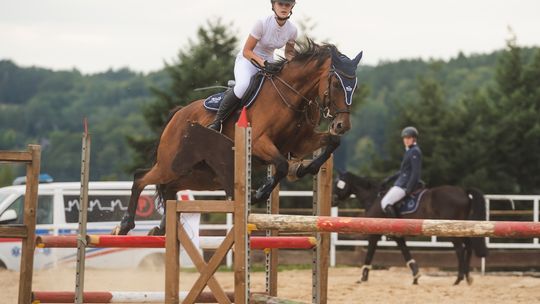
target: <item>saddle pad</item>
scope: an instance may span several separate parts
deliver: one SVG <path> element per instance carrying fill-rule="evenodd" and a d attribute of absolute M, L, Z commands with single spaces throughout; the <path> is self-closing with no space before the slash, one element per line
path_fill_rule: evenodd
<path fill-rule="evenodd" d="M 425 189 L 420 192 L 411 195 L 402 200 L 401 203 L 400 210 L 400 214 L 408 214 L 416 212 L 418 208 L 420 202 L 423 195 L 427 190 L 428 189 Z"/>
<path fill-rule="evenodd" d="M 261 73 L 256 73 L 252 78 L 249 86 L 242 100 L 242 105 L 248 108 L 254 101 L 258 95 L 261 89 L 265 79 L 264 75 Z M 219 108 L 219 106 L 224 97 L 225 92 L 222 92 L 211 95 L 204 101 L 204 107 L 208 110 L 216 112 Z"/>

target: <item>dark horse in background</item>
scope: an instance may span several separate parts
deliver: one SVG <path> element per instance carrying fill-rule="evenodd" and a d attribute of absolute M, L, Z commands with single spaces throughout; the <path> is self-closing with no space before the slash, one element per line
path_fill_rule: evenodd
<path fill-rule="evenodd" d="M 352 60 L 340 53 L 334 45 L 329 44 L 319 45 L 310 40 L 295 51 L 295 56 L 289 61 L 281 60 L 282 68 L 277 74 L 265 74 L 265 81 L 256 99 L 247 110 L 247 116 L 252 128 L 252 155 L 263 164 L 273 164 L 276 169 L 275 174 L 267 179 L 257 191 L 254 198 L 257 202 L 267 199 L 274 188 L 289 172 L 289 163 L 286 155 L 292 155 L 301 158 L 322 147 L 322 153 L 307 166 L 299 165 L 293 173 L 298 177 L 317 173 L 320 167 L 340 144 L 340 136 L 350 129 L 351 125 L 349 119 L 352 96 L 357 84 L 356 70 L 362 56 L 361 52 Z M 159 139 L 155 163 L 151 169 L 141 169 L 136 171 L 128 209 L 115 233 L 126 234 L 135 227 L 134 218 L 138 200 L 141 192 L 147 185 L 156 184 L 161 200 L 174 200 L 178 191 L 186 189 L 197 190 L 208 190 L 225 189 L 227 196 L 232 197 L 232 159 L 216 166 L 211 165 L 212 159 L 220 159 L 219 152 L 212 149 L 216 136 L 224 136 L 211 130 L 200 127 L 197 132 L 201 134 L 198 139 L 188 133 L 193 121 L 205 127 L 213 120 L 215 114 L 203 108 L 203 100 L 197 100 L 173 112 Z M 228 119 L 223 126 L 223 134 L 230 139 L 234 137 L 234 119 Z M 329 118 L 329 131 L 323 132 L 317 131 L 322 118 Z M 153 229 L 152 234 L 165 234 L 164 216 L 160 226 Z"/>
<path fill-rule="evenodd" d="M 416 212 L 400 216 L 401 218 L 422 219 L 468 220 L 485 220 L 486 213 L 484 195 L 476 189 L 464 189 L 459 187 L 446 185 L 428 189 L 422 195 Z M 364 205 L 366 217 L 378 218 L 386 216 L 381 207 L 382 194 L 380 196 L 381 185 L 369 179 L 346 172 L 339 175 L 334 185 L 334 193 L 336 200 L 344 200 L 354 193 L 360 204 Z M 458 260 L 458 275 L 454 285 L 458 284 L 464 279 L 471 285 L 472 279 L 469 274 L 470 266 L 470 260 L 473 249 L 478 257 L 486 257 L 488 252 L 484 238 L 455 237 L 451 238 Z M 419 275 L 418 267 L 411 255 L 403 237 L 394 237 L 408 266 L 413 274 L 413 284 L 417 284 Z M 380 235 L 370 235 L 368 249 L 362 269 L 362 276 L 361 281 L 367 281 L 372 261 Z"/>

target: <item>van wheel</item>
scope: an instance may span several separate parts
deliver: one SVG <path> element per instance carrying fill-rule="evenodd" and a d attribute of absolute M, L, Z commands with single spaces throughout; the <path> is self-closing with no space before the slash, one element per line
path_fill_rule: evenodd
<path fill-rule="evenodd" d="M 164 268 L 164 263 L 165 259 L 164 254 L 159 253 L 155 253 L 143 258 L 143 259 L 139 265 L 139 267 L 144 269 L 147 270 L 163 270 Z"/>
<path fill-rule="evenodd" d="M 7 268 L 6 264 L 2 261 L 0 259 L 0 270 L 2 270 L 7 269 Z"/>

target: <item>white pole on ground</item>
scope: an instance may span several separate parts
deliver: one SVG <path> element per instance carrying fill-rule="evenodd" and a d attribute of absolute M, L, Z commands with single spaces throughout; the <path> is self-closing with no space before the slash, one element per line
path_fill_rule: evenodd
<path fill-rule="evenodd" d="M 90 159 L 90 146 L 91 142 L 90 135 L 88 132 L 87 120 L 85 117 L 84 122 L 84 131 L 82 141 L 82 151 L 81 174 L 81 181 L 79 213 L 79 225 L 77 243 L 76 285 L 75 288 L 75 304 L 83 303 L 84 279 L 85 259 L 87 224 L 88 194 L 89 171 Z"/>

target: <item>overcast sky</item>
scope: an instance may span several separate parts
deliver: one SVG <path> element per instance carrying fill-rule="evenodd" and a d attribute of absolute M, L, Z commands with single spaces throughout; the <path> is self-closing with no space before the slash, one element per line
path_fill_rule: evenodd
<path fill-rule="evenodd" d="M 272 14 L 269 0 L 220 0 L 178 1 L 164 0 L 153 1 L 128 0 L 0 0 L 0 59 L 10 59 L 23 66 L 33 65 L 57 70 L 76 68 L 85 73 L 104 71 L 110 68 L 128 67 L 134 70 L 146 72 L 162 69 L 164 61 L 171 62 L 179 50 L 186 47 L 189 39 L 195 38 L 196 29 L 210 19 L 221 17 L 226 23 L 232 22 L 242 45 L 256 19 Z M 510 37 L 508 26 L 516 35 L 520 46 L 540 46 L 540 0 L 455 0 L 451 1 L 429 0 L 374 0 L 370 1 L 354 0 L 298 0 L 291 20 L 296 21 L 309 17 L 317 25 L 312 34 L 317 39 L 325 39 L 337 45 L 341 51 L 352 57 L 362 49 L 365 63 L 374 65 L 383 60 L 396 60 L 404 58 L 432 58 L 449 59 L 462 50 L 465 54 L 490 52 L 504 47 L 506 39 Z"/>

